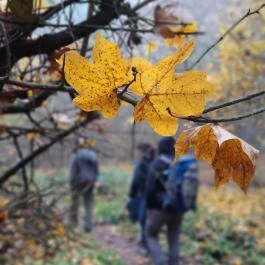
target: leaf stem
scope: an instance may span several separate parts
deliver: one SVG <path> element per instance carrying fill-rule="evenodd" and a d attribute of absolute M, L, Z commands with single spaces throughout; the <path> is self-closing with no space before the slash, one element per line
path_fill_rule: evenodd
<path fill-rule="evenodd" d="M 131 70 L 132 70 L 133 77 L 133 81 L 132 79 L 128 84 L 124 85 L 124 86 L 123 90 L 117 93 L 119 97 L 123 95 L 125 93 L 126 93 L 130 85 L 136 81 L 136 77 L 138 72 L 136 68 L 134 67 L 133 66 Z"/>

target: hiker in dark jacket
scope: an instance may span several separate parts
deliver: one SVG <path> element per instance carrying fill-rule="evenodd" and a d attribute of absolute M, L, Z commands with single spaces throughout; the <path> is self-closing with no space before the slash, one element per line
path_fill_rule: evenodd
<path fill-rule="evenodd" d="M 153 159 L 155 154 L 155 150 L 151 144 L 144 142 L 137 144 L 137 159 L 135 164 L 134 171 L 129 193 L 129 198 L 128 209 L 130 213 L 131 221 L 140 223 L 140 244 L 144 247 L 146 246 L 145 233 L 145 196 L 146 192 L 145 191 L 147 175 L 148 175 L 149 166 Z"/>
<path fill-rule="evenodd" d="M 84 140 L 80 140 L 80 147 L 73 154 L 71 158 L 70 165 L 70 183 L 72 195 L 72 203 L 70 211 L 70 219 L 71 223 L 76 225 L 78 222 L 78 211 L 79 201 L 80 197 L 83 197 L 85 208 L 85 216 L 84 229 L 86 232 L 90 232 L 92 228 L 93 199 L 93 193 L 94 185 L 96 181 L 98 174 L 98 161 L 96 152 L 86 147 L 81 147 Z"/>
<path fill-rule="evenodd" d="M 146 225 L 146 240 L 150 254 L 155 265 L 163 265 L 167 264 L 172 265 L 178 265 L 179 255 L 179 238 L 182 219 L 182 214 L 168 211 L 163 208 L 163 197 L 166 192 L 165 187 L 163 184 L 166 180 L 167 176 L 164 173 L 169 167 L 174 158 L 174 138 L 170 137 L 165 137 L 160 140 L 158 147 L 158 155 L 151 164 L 146 187 L 147 196 L 146 203 L 147 212 Z M 169 247 L 169 259 L 168 264 L 166 261 L 159 243 L 158 236 L 164 224 L 167 226 L 167 239 Z"/>

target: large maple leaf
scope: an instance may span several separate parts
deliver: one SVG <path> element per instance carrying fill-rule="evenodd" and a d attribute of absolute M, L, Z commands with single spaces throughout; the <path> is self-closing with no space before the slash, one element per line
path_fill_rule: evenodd
<path fill-rule="evenodd" d="M 68 83 L 78 92 L 78 96 L 74 98 L 73 102 L 83 110 L 88 111 L 101 110 L 104 117 L 109 118 L 113 117 L 117 114 L 120 104 L 117 94 L 117 89 L 130 82 L 132 75 L 128 74 L 128 62 L 123 58 L 119 49 L 118 45 L 107 40 L 97 33 L 95 43 L 92 54 L 92 62 L 86 59 L 74 51 L 70 51 L 60 58 L 59 62 L 64 68 L 65 78 Z"/>
<path fill-rule="evenodd" d="M 133 58 L 131 61 L 131 66 L 136 68 L 137 70 L 136 82 L 129 87 L 137 94 L 144 97 L 137 105 L 134 113 L 135 121 L 140 122 L 144 120 L 147 120 L 152 128 L 158 133 L 165 136 L 174 135 L 178 127 L 178 125 L 176 117 L 199 116 L 203 111 L 205 104 L 205 97 L 212 92 L 212 87 L 208 81 L 205 73 L 200 71 L 189 71 L 177 74 L 175 74 L 175 67 L 185 61 L 190 55 L 194 47 L 194 41 L 189 41 L 173 54 L 163 59 L 154 65 L 141 58 Z"/>
<path fill-rule="evenodd" d="M 175 145 L 176 154 L 176 158 L 188 152 L 188 149 L 192 146 L 195 150 L 195 154 L 197 158 L 207 161 L 212 165 L 215 171 L 215 183 L 216 187 L 226 184 L 231 179 L 244 191 L 246 192 L 255 173 L 256 161 L 259 151 L 244 141 L 240 138 L 235 136 L 219 126 L 210 124 L 206 124 L 206 125 L 189 129 L 182 132 Z"/>

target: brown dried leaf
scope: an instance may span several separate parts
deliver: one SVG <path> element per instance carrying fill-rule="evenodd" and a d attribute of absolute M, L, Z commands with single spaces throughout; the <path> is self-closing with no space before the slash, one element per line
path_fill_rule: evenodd
<path fill-rule="evenodd" d="M 17 94 L 13 91 L 2 91 L 2 93 L 0 93 L 0 100 L 1 104 L 4 103 L 12 103 L 16 100 L 17 96 Z"/>
<path fill-rule="evenodd" d="M 8 3 L 8 7 L 11 11 L 19 20 L 19 21 L 26 22 L 31 21 L 33 13 L 33 0 L 10 0 Z"/>
<path fill-rule="evenodd" d="M 228 182 L 232 179 L 242 190 L 246 192 L 255 173 L 256 161 L 259 151 L 244 141 L 240 138 L 235 136 L 219 126 L 210 124 L 206 124 L 206 125 L 186 130 L 181 134 L 175 145 L 176 158 L 188 152 L 189 147 L 194 147 L 196 157 L 210 163 L 213 167 L 215 171 L 215 186 L 218 187 Z"/>
<path fill-rule="evenodd" d="M 48 56 L 47 55 L 48 60 L 50 63 L 49 68 L 48 66 L 47 72 L 49 76 L 52 76 L 56 74 L 58 78 L 55 79 L 60 79 L 61 76 L 60 71 L 60 65 L 57 61 L 62 55 L 68 51 L 70 51 L 70 48 L 66 47 L 63 48 L 59 50 L 56 50 L 52 52 L 47 54 Z"/>
<path fill-rule="evenodd" d="M 197 27 L 196 22 L 189 23 L 185 24 L 181 24 L 179 18 L 172 13 L 173 9 L 171 8 L 176 6 L 172 5 L 167 5 L 163 7 L 159 5 L 157 5 L 154 11 L 154 15 L 155 27 L 156 32 L 164 38 L 166 39 L 166 46 L 170 46 L 174 45 L 175 47 L 179 47 L 180 45 L 184 40 L 186 36 L 186 33 L 192 33 L 196 31 Z"/>
<path fill-rule="evenodd" d="M 6 209 L 4 209 L 8 201 L 4 198 L 5 197 L 0 196 L 0 225 L 4 223 L 8 216 L 8 213 Z"/>
<path fill-rule="evenodd" d="M 37 137 L 37 133 L 33 132 L 28 132 L 27 134 L 26 132 L 26 138 L 29 140 L 27 141 L 32 141 Z"/>
<path fill-rule="evenodd" d="M 157 5 L 154 11 L 155 28 L 156 30 L 162 37 L 167 38 L 172 38 L 176 35 L 174 33 L 170 28 L 170 26 L 174 25 L 174 24 L 179 22 L 179 18 L 170 13 L 170 6 L 164 7 L 159 6 L 161 5 Z"/>

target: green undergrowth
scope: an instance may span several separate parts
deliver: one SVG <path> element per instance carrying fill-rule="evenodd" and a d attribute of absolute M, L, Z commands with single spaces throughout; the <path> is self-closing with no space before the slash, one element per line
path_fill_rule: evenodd
<path fill-rule="evenodd" d="M 265 265 L 265 253 L 262 238 L 265 238 L 264 230 L 260 224 L 254 221 L 261 217 L 263 205 L 262 194 L 256 196 L 251 199 L 246 207 L 256 209 L 248 219 L 242 228 L 236 215 L 224 211 L 217 207 L 218 200 L 209 205 L 209 201 L 213 201 L 216 193 L 222 194 L 222 190 L 214 192 L 212 187 L 203 188 L 204 199 L 200 201 L 197 211 L 186 214 L 183 223 L 181 237 L 181 255 L 186 259 L 194 261 L 194 264 L 209 265 Z M 104 167 L 101 171 L 95 193 L 94 220 L 95 224 L 107 224 L 116 225 L 121 236 L 128 237 L 137 239 L 138 226 L 129 222 L 126 206 L 128 191 L 131 179 L 131 170 L 117 167 Z M 43 263 L 33 262 L 28 259 L 25 265 L 41 264 L 54 265 L 124 265 L 123 261 L 111 250 L 101 243 L 101 239 L 97 237 L 82 235 L 88 239 L 88 245 L 77 244 L 72 253 L 62 247 L 53 259 Z M 220 198 L 220 203 L 230 206 L 233 189 L 229 190 L 230 199 L 225 192 Z M 237 206 L 239 199 L 234 199 L 234 212 L 237 211 L 239 216 L 241 206 Z M 70 202 L 70 193 L 62 199 L 67 206 Z M 66 178 L 63 172 L 63 176 L 56 176 L 56 181 L 59 182 Z M 49 176 L 41 185 L 49 185 Z M 162 236 L 163 245 L 165 245 L 165 236 Z M 91 263 L 84 263 L 88 258 Z M 260 233 L 260 239 L 256 236 Z M 255 208 L 258 204 L 260 209 Z M 257 189 L 256 192 L 261 191 Z"/>
<path fill-rule="evenodd" d="M 82 243 L 76 241 L 66 245 L 62 245 L 54 257 L 50 257 L 38 259 L 32 259 L 31 257 L 27 257 L 22 265 L 111 265 L 125 265 L 125 263 L 120 259 L 116 253 L 102 245 L 93 235 L 88 235 L 90 236 L 84 235 L 86 236 L 82 236 Z"/>
<path fill-rule="evenodd" d="M 185 215 L 182 228 L 181 241 L 181 248 L 182 256 L 188 258 L 193 258 L 198 264 L 207 265 L 217 264 L 222 265 L 265 265 L 265 253 L 255 237 L 251 230 L 251 225 L 243 229 L 240 228 L 238 219 L 236 217 L 221 211 L 207 208 L 202 200 L 196 212 L 191 212 Z M 95 217 L 97 222 L 109 223 L 117 225 L 121 234 L 137 239 L 138 230 L 138 226 L 132 223 L 128 220 L 127 213 L 125 206 L 127 199 L 128 189 L 132 173 L 114 169 L 102 173 L 98 190 L 97 200 L 95 210 L 96 215 Z M 208 186 L 209 194 L 209 200 L 213 193 L 213 188 Z M 227 205 L 231 204 L 230 199 L 224 197 L 224 200 L 227 200 Z M 165 236 L 162 236 L 163 245 L 165 245 Z M 231 188 L 231 193 L 235 192 Z M 251 201 L 248 203 L 256 203 Z M 222 193 L 222 191 L 215 191 L 218 192 Z"/>

